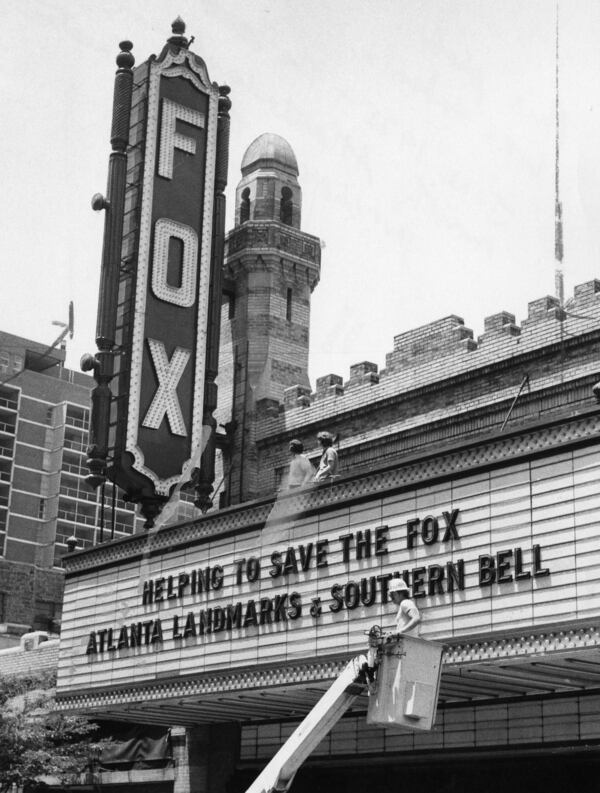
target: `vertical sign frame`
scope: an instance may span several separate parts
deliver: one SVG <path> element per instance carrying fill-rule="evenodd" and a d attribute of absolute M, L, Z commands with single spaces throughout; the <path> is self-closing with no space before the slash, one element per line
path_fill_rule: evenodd
<path fill-rule="evenodd" d="M 148 529 L 177 484 L 193 479 L 196 487 L 196 506 L 204 511 L 212 505 L 210 495 L 214 478 L 215 378 L 219 335 L 220 283 L 223 254 L 225 189 L 227 178 L 230 88 L 210 81 L 204 60 L 189 51 L 184 22 L 178 17 L 172 24 L 172 34 L 158 58 L 152 56 L 133 71 L 132 42 L 124 41 L 117 59 L 107 199 L 96 193 L 91 207 L 106 211 L 96 342 L 98 353 L 82 356 L 82 370 L 93 371 L 97 386 L 93 390 L 86 481 L 91 488 L 100 487 L 108 478 L 124 491 L 125 500 L 139 503 Z"/>
<path fill-rule="evenodd" d="M 211 83 L 203 61 L 182 48 L 175 52 L 169 49 L 161 60 L 150 61 L 146 145 L 142 193 L 134 317 L 130 360 L 131 364 L 125 451 L 132 455 L 134 471 L 151 481 L 157 496 L 167 497 L 202 441 L 202 427 L 214 193 L 219 88 Z M 183 170 L 182 162 L 173 167 L 173 160 L 179 157 L 182 150 L 184 158 L 205 155 L 200 215 L 196 229 L 173 216 L 171 205 L 168 217 L 159 217 L 162 194 L 175 172 Z M 190 275 L 195 284 L 195 336 L 192 349 L 179 345 L 182 324 L 189 320 L 189 278 L 186 286 L 186 253 L 193 244 L 194 232 L 197 238 L 196 271 Z M 166 275 L 169 242 L 173 237 L 181 242 L 181 285 L 176 289 L 157 273 L 158 268 Z M 187 447 L 187 453 L 175 455 L 179 461 L 170 471 L 165 467 L 157 469 L 157 457 L 169 464 L 170 451 L 164 444 L 169 435 L 177 448 Z M 204 101 L 192 108 L 173 99 L 173 95 L 192 97 L 194 90 Z M 185 409 L 179 412 L 180 396 L 177 390 L 187 368 Z M 157 315 L 161 306 L 173 316 L 182 316 L 170 325 L 165 339 L 166 322 Z M 184 204 L 190 202 L 194 196 L 183 196 L 178 210 L 186 215 Z M 149 441 L 149 433 L 159 433 L 158 445 Z M 200 132 L 205 144 L 201 152 L 199 136 L 194 132 Z M 184 123 L 186 132 L 177 131 Z M 182 90 L 181 81 L 185 81 L 187 89 Z"/>

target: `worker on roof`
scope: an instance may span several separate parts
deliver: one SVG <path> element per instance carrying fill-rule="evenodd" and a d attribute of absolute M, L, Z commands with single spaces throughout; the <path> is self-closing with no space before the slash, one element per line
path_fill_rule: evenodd
<path fill-rule="evenodd" d="M 332 434 L 326 431 L 322 431 L 317 434 L 317 438 L 321 445 L 322 449 L 322 454 L 317 472 L 314 477 L 315 482 L 327 481 L 333 478 L 337 475 L 338 467 L 338 456 L 337 452 L 333 447 L 333 438 Z"/>
<path fill-rule="evenodd" d="M 301 441 L 297 439 L 292 439 L 289 444 L 289 450 L 292 455 L 289 468 L 288 479 L 288 488 L 292 489 L 301 487 L 309 483 L 313 478 L 315 474 L 315 470 L 307 457 L 303 452 L 303 445 Z"/>

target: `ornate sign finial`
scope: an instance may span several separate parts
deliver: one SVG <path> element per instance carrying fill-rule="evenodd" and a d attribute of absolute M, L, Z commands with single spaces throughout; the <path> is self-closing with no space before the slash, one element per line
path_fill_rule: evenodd
<path fill-rule="evenodd" d="M 182 18 L 179 15 L 171 24 L 173 35 L 168 39 L 168 43 L 173 44 L 180 47 L 187 48 L 189 43 L 187 38 L 185 36 L 186 25 Z"/>
<path fill-rule="evenodd" d="M 119 43 L 120 51 L 116 58 L 117 66 L 122 69 L 132 69 L 135 63 L 135 59 L 131 52 L 133 45 L 131 41 L 126 40 Z"/>
<path fill-rule="evenodd" d="M 173 34 L 182 35 L 185 33 L 186 25 L 182 18 L 179 15 L 172 24 L 172 30 Z"/>

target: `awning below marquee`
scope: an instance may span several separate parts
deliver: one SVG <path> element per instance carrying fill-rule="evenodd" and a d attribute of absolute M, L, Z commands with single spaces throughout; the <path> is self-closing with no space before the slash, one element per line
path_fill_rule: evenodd
<path fill-rule="evenodd" d="M 312 708 L 348 660 L 346 656 L 284 667 L 259 667 L 241 672 L 226 671 L 210 679 L 180 680 L 166 678 L 135 688 L 61 698 L 61 709 L 82 711 L 103 718 L 153 724 L 191 726 L 208 723 L 237 721 L 247 723 L 274 720 L 299 720 Z M 493 701 L 600 690 L 600 637 L 596 628 L 578 628 L 517 637 L 491 637 L 447 646 L 440 690 L 440 706 L 449 703 Z M 356 713 L 367 711 L 367 694 L 357 699 L 349 712 Z"/>

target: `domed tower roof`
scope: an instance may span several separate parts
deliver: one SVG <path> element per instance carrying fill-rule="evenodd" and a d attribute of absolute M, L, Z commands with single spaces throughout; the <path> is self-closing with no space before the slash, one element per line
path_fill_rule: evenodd
<path fill-rule="evenodd" d="M 299 171 L 296 157 L 289 143 L 282 137 L 274 133 L 263 133 L 252 142 L 246 151 L 242 160 L 241 167 L 243 177 L 258 169 L 276 168 L 298 177 Z"/>

